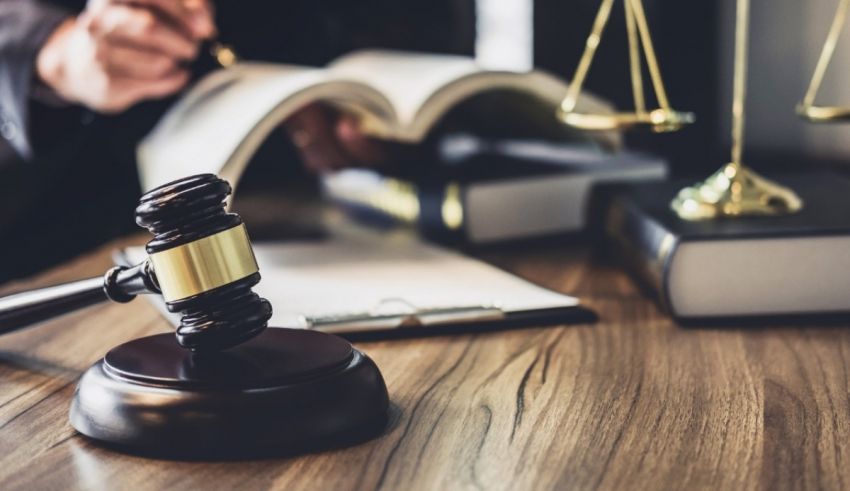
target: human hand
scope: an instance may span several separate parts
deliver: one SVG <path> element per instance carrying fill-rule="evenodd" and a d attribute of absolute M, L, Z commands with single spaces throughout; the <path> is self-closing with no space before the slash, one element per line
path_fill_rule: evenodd
<path fill-rule="evenodd" d="M 349 115 L 339 114 L 324 106 L 314 104 L 305 107 L 293 115 L 285 124 L 285 128 L 300 154 L 307 168 L 316 173 L 327 173 L 347 167 L 369 167 L 384 164 L 394 152 L 395 146 L 369 137 L 362 133 L 355 118 Z"/>
<path fill-rule="evenodd" d="M 107 113 L 120 112 L 143 100 L 165 97 L 181 89 L 190 78 L 184 64 L 196 57 L 201 41 L 215 35 L 212 8 L 208 0 L 89 0 L 86 9 L 77 17 L 66 20 L 54 31 L 38 54 L 36 60 L 36 72 L 41 81 L 67 102 L 84 105 L 96 111 Z"/>

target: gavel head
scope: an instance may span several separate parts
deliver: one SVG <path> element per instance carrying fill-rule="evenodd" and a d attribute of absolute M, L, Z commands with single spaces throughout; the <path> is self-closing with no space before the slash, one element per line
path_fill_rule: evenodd
<path fill-rule="evenodd" d="M 169 311 L 183 315 L 177 331 L 177 340 L 183 347 L 194 350 L 221 350 L 237 345 L 257 335 L 265 329 L 272 312 L 270 303 L 251 290 L 261 279 L 245 227 L 238 215 L 225 212 L 225 199 L 231 192 L 230 184 L 212 174 L 202 174 L 181 179 L 153 189 L 142 197 L 136 211 L 136 222 L 155 236 L 146 246 L 157 284 L 162 292 Z"/>

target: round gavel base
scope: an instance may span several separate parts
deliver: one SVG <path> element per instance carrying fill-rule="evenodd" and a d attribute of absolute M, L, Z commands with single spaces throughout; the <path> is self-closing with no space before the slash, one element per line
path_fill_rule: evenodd
<path fill-rule="evenodd" d="M 116 347 L 84 374 L 77 387 L 70 411 L 71 425 L 84 435 L 126 451 L 177 457 L 234 456 L 269 453 L 292 453 L 354 443 L 379 433 L 387 422 L 388 398 L 385 382 L 374 362 L 343 339 L 316 331 L 270 328 L 252 340 L 226 351 L 211 353 L 196 353 L 181 348 L 171 333 L 137 339 Z"/>

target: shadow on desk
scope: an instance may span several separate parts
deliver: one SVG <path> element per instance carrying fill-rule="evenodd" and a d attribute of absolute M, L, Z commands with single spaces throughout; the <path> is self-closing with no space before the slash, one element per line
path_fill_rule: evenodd
<path fill-rule="evenodd" d="M 595 312 L 585 307 L 575 307 L 567 310 L 563 309 L 552 309 L 553 313 L 537 312 L 529 314 L 512 314 L 507 318 L 496 321 L 424 326 L 402 327 L 390 330 L 344 333 L 338 335 L 352 342 L 394 340 L 481 333 L 520 329 L 547 327 L 558 327 L 566 325 L 583 325 L 597 322 L 599 318 Z"/>
<path fill-rule="evenodd" d="M 737 330 L 771 330 L 798 329 L 802 327 L 819 328 L 831 328 L 837 330 L 846 330 L 850 324 L 850 313 L 814 313 L 812 314 L 778 315 L 762 316 L 700 318 L 681 320 L 677 322 L 680 327 L 693 330 L 706 329 Z"/>
<path fill-rule="evenodd" d="M 0 366 L 6 366 L 41 374 L 54 378 L 58 378 L 70 382 L 76 380 L 79 376 L 79 372 L 71 368 L 60 365 L 56 363 L 10 351 L 0 350 Z"/>
<path fill-rule="evenodd" d="M 236 450 L 217 448 L 194 449 L 192 456 L 176 453 L 169 453 L 167 449 L 155 451 L 141 451 L 137 448 L 129 448 L 88 439 L 84 440 L 91 446 L 129 455 L 151 459 L 174 461 L 195 462 L 230 462 L 253 461 L 260 459 L 270 459 L 291 458 L 337 450 L 341 450 L 359 445 L 391 433 L 397 428 L 404 415 L 404 411 L 396 404 L 391 401 L 389 406 L 387 419 L 379 424 L 365 426 L 346 434 L 336 434 L 331 438 L 317 439 L 304 446 L 295 447 L 256 449 L 249 450 L 241 449 Z"/>

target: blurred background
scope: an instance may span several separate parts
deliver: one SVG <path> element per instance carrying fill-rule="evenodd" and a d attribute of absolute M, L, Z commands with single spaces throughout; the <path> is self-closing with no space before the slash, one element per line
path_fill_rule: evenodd
<path fill-rule="evenodd" d="M 534 66 L 571 79 L 601 1 L 597 0 L 301 0 L 269 2 L 257 0 L 215 2 L 215 22 L 222 40 L 233 44 L 243 58 L 320 66 L 349 51 L 366 48 L 388 48 L 474 55 L 483 66 L 522 71 Z M 29 274 L 119 235 L 137 231 L 130 219 L 139 194 L 134 165 L 134 146 L 172 102 L 175 98 L 141 103 L 120 115 L 100 115 L 85 108 L 31 102 L 30 113 L 31 144 L 36 150 L 37 165 L 20 164 L 10 142 L 20 135 L 11 124 L 0 124 L 0 234 L 11 239 L 0 242 L 0 256 L 14 258 L 0 265 L 0 280 Z M 850 126 L 807 124 L 793 112 L 809 81 L 839 0 L 752 0 L 745 161 L 762 173 L 785 169 L 843 168 L 850 155 Z M 704 177 L 728 160 L 735 0 L 684 2 L 680 0 L 643 0 L 666 88 L 673 108 L 696 113 L 696 123 L 672 134 L 634 132 L 624 135 L 628 148 L 653 153 L 669 161 L 672 176 Z M 617 1 L 584 87 L 625 110 L 632 108 L 623 2 Z M 254 158 L 240 186 L 240 196 L 253 190 L 315 194 L 317 177 L 298 164 L 298 153 L 288 138 L 269 138 Z M 850 35 L 842 36 L 818 100 L 836 104 L 850 101 Z M 37 3 L 58 5 L 73 16 L 87 6 L 84 0 L 0 0 L 0 30 L 8 33 L 18 15 Z M 2 48 L 11 41 L 0 34 L 0 75 L 16 70 L 17 50 Z M 0 84 L 0 96 L 6 99 L 28 97 L 2 92 L 9 88 Z M 281 210 L 261 214 L 283 215 Z"/>
<path fill-rule="evenodd" d="M 746 135 L 745 160 L 758 169 L 834 166 L 842 164 L 850 154 L 850 125 L 813 125 L 798 118 L 794 111 L 809 82 L 838 4 L 838 0 L 752 0 L 748 98 L 746 108 Z M 697 123 L 677 133 L 663 135 L 629 134 L 626 139 L 634 147 L 650 149 L 668 157 L 676 175 L 697 175 L 711 171 L 728 160 L 731 102 L 735 8 L 735 0 L 684 2 L 672 0 L 647 0 L 645 4 L 663 75 L 671 102 L 676 109 L 695 111 Z M 583 47 L 569 32 L 588 32 L 592 12 L 599 6 L 597 1 L 566 2 L 539 0 L 535 2 L 535 64 L 567 77 L 571 76 Z M 627 83 L 627 53 L 622 9 L 615 9 L 596 61 L 585 86 L 621 106 L 629 106 L 631 96 Z M 819 94 L 819 100 L 831 103 L 850 102 L 850 35 L 844 32 Z M 570 15 L 578 5 L 583 11 L 581 16 Z"/>
<path fill-rule="evenodd" d="M 750 64 L 746 110 L 745 161 L 764 172 L 774 169 L 840 168 L 850 156 L 850 124 L 811 124 L 799 118 L 794 111 L 808 84 L 839 1 L 753 0 L 751 10 Z M 697 122 L 675 133 L 655 134 L 638 131 L 624 135 L 630 148 L 652 152 L 669 159 L 673 176 L 704 176 L 729 160 L 735 0 L 684 2 L 673 0 L 643 0 L 666 88 L 674 109 L 696 112 Z M 485 66 L 521 70 L 534 66 L 571 79 L 600 2 L 595 0 L 452 0 L 456 26 L 436 50 L 473 54 Z M 584 87 L 626 110 L 632 106 L 624 16 L 621 3 L 617 1 Z M 819 100 L 829 103 L 850 102 L 850 36 L 843 34 L 819 94 Z"/>

